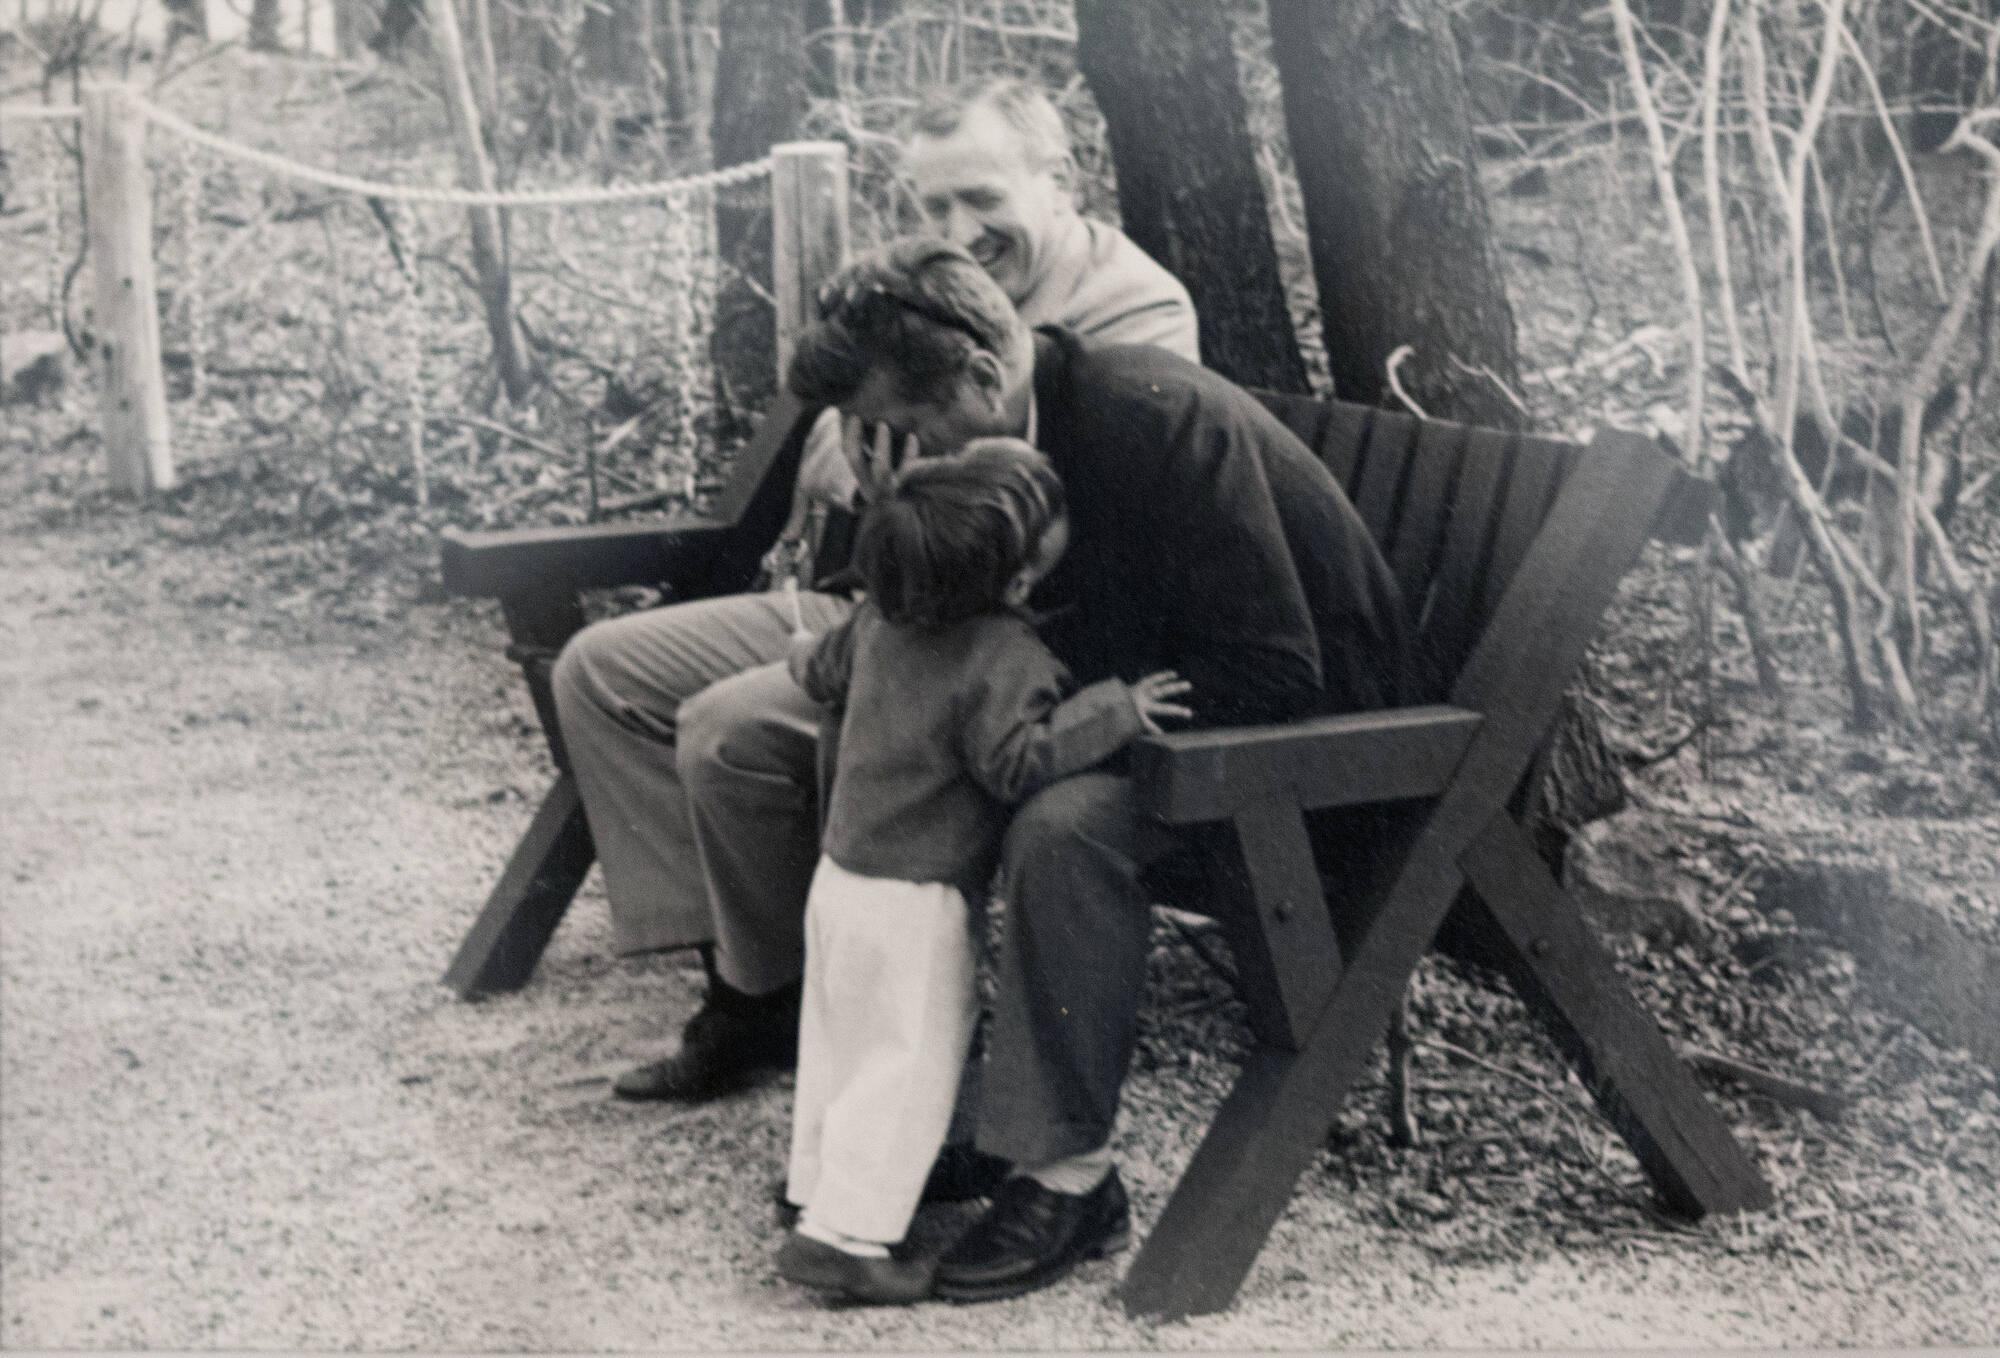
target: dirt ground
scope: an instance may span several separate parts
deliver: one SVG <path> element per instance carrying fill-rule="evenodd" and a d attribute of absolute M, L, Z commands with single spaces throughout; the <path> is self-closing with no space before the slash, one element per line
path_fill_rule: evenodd
<path fill-rule="evenodd" d="M 627 1060 L 658 1050 L 696 1002 L 699 977 L 674 959 L 614 959 L 601 898 L 581 900 L 526 991 L 476 1005 L 456 1001 L 436 980 L 544 777 L 517 680 L 497 653 L 495 619 L 473 605 L 407 602 L 376 623 L 333 618 L 281 588 L 259 597 L 240 554 L 161 543 L 135 512 L 63 524 L 12 522 L 0 538 L 0 827 L 0 1345 L 10 1348 L 625 1350 L 822 1348 L 1701 1347 L 1990 1343 L 2000 1338 L 2000 1193 L 1989 1167 L 1941 1152 L 1918 1172 L 1884 1170 L 1880 1188 L 1912 1208 L 1891 1231 L 1827 1213 L 1811 1191 L 1789 1191 L 1774 1215 L 1686 1232 L 1647 1222 L 1635 1165 L 1614 1146 L 1611 1199 L 1561 1185 L 1511 1236 L 1456 1249 L 1465 1222 L 1398 1213 L 1381 1186 L 1451 1173 L 1450 1146 L 1431 1141 L 1381 1178 L 1382 1150 L 1331 1151 L 1310 1171 L 1231 1314 L 1157 1330 L 1127 1322 L 1109 1292 L 1123 1265 L 1101 1262 L 1041 1296 L 988 1307 L 833 1312 L 772 1277 L 767 1185 L 778 1170 L 789 1098 L 782 1082 L 700 1109 L 639 1108 L 611 1100 L 605 1078 Z M 1117 1139 L 1144 1230 L 1226 1080 L 1228 1061 L 1171 1024 L 1153 1033 Z M 1768 1166 L 1805 1141 L 1842 1140 L 1794 1111 L 1717 1096 Z M 1531 1124 L 1531 1108 L 1486 1107 L 1485 1139 Z M 1895 1082 L 1881 1098 L 1943 1097 L 1936 1085 Z"/>

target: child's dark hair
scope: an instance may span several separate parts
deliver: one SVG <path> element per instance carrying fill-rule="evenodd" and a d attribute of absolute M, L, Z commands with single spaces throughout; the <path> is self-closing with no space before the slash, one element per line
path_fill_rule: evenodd
<path fill-rule="evenodd" d="M 1047 458 L 1021 439 L 985 438 L 973 441 L 957 454 L 919 459 L 900 470 L 887 494 L 864 514 L 855 549 L 855 564 L 874 605 L 892 624 L 939 628 L 1002 608 L 1008 585 L 1032 559 L 1051 525 L 1066 511 L 1062 485 Z"/>

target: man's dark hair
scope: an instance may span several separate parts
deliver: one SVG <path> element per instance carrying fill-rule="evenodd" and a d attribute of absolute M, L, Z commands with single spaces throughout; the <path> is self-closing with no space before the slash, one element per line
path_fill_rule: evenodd
<path fill-rule="evenodd" d="M 942 627 L 1002 608 L 1008 584 L 1032 561 L 1051 525 L 1066 512 L 1063 486 L 1046 457 L 1020 439 L 983 437 L 956 454 L 918 459 L 901 470 L 888 493 L 865 512 L 856 543 L 855 563 L 873 604 L 893 624 L 926 628 Z"/>
<path fill-rule="evenodd" d="M 850 400 L 879 365 L 893 374 L 900 396 L 909 401 L 934 401 L 948 392 L 975 352 L 982 349 L 1009 359 L 1026 332 L 1007 296 L 963 248 L 941 239 L 919 237 L 897 241 L 847 266 L 822 289 L 818 301 L 820 320 L 799 337 L 789 364 L 786 386 L 801 400 L 837 406 Z"/>

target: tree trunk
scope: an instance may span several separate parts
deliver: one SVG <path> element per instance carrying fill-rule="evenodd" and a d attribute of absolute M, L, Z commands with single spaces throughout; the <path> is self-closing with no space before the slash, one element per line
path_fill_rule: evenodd
<path fill-rule="evenodd" d="M 774 144 L 795 138 L 806 106 L 805 9 L 794 0 L 730 0 L 719 8 L 720 39 L 714 86 L 713 156 L 719 168 L 765 157 Z M 717 410 L 725 435 L 739 434 L 746 414 L 765 405 L 776 391 L 774 311 L 772 301 L 770 198 L 766 185 L 755 184 L 719 194 L 716 211 L 716 253 L 724 267 L 715 306 L 711 351 L 717 385 Z"/>
<path fill-rule="evenodd" d="M 341 60 L 357 59 L 365 48 L 367 39 L 377 22 L 373 7 L 364 0 L 334 0 L 334 19 L 335 53 Z"/>
<path fill-rule="evenodd" d="M 384 0 L 379 23 L 374 34 L 367 42 L 367 46 L 385 59 L 401 58 L 413 33 L 417 31 L 422 16 L 423 0 Z"/>
<path fill-rule="evenodd" d="M 665 77 L 665 102 L 668 116 L 678 132 L 690 132 L 692 103 L 691 94 L 692 80 L 688 25 L 686 21 L 685 0 L 660 0 L 659 18 L 665 34 L 655 40 Z"/>
<path fill-rule="evenodd" d="M 1273 45 L 1306 216 L 1330 368 L 1340 397 L 1375 404 L 1386 394 L 1388 357 L 1403 344 L 1414 350 L 1397 370 L 1400 385 L 1429 416 L 1515 429 L 1525 421 L 1506 392 L 1519 390 L 1516 335 L 1476 164 L 1464 77 L 1444 0 L 1268 0 Z M 1538 847 L 1554 864 L 1574 827 L 1617 810 L 1626 801 L 1621 772 L 1591 708 L 1571 698 L 1522 808 Z"/>
<path fill-rule="evenodd" d="M 1387 388 L 1387 360 L 1400 345 L 1414 350 L 1398 371 L 1401 385 L 1427 414 L 1487 425 L 1518 428 L 1522 415 L 1500 388 L 1519 390 L 1515 331 L 1477 171 L 1463 73 L 1444 0 L 1269 0 L 1270 28 L 1305 211 L 1328 356 L 1338 396 L 1366 403 L 1378 402 Z"/>
<path fill-rule="evenodd" d="M 248 22 L 247 43 L 252 51 L 280 51 L 279 24 L 280 16 L 278 0 L 253 0 Z"/>
<path fill-rule="evenodd" d="M 468 0 L 471 23 L 471 44 L 468 56 L 479 99 L 482 127 L 488 145 L 492 144 L 494 133 L 503 123 L 497 72 L 498 64 L 490 0 Z"/>
<path fill-rule="evenodd" d="M 719 58 L 719 0 L 689 0 L 684 10 L 690 81 L 687 88 L 691 150 L 696 160 L 715 164 L 712 138 L 716 72 Z"/>
<path fill-rule="evenodd" d="M 1128 235 L 1187 285 L 1197 310 L 1204 363 L 1242 384 L 1303 393 L 1308 385 L 1270 234 L 1267 203 L 1250 137 L 1225 7 L 1207 4 L 1159 5 L 1128 0 L 1077 0 L 1078 62 L 1103 112 L 1117 176 L 1121 214 Z"/>
<path fill-rule="evenodd" d="M 494 353 L 496 367 L 509 402 L 525 402 L 534 384 L 522 338 L 513 313 L 504 221 L 497 207 L 482 205 L 467 208 L 472 259 Z M 491 194 L 496 184 L 485 141 L 454 0 L 435 0 L 429 9 L 433 46 L 438 57 L 442 91 L 453 128 L 462 184 L 468 189 Z"/>
<path fill-rule="evenodd" d="M 1976 106 L 1986 61 L 1979 49 L 1940 23 L 1938 15 L 1915 8 L 1908 16 L 1884 14 L 1883 23 L 1901 20 L 1905 26 L 1901 35 L 1909 71 L 1907 98 L 1919 107 L 1910 117 L 1906 133 L 1907 149 L 1914 154 L 1928 154 L 1940 149 L 1964 114 Z M 1975 0 L 1957 7 L 1963 19 L 1983 19 L 1989 24 L 2000 23 L 2000 0 Z M 1961 22 L 1961 31 L 1971 26 Z"/>
<path fill-rule="evenodd" d="M 638 19 L 637 6 L 650 0 L 613 0 L 612 3 L 585 6 L 578 37 L 584 69 L 588 74 L 612 80 L 626 80 L 637 74 L 634 63 L 643 59 L 643 52 L 635 50 L 635 31 Z"/>
<path fill-rule="evenodd" d="M 206 0 L 163 0 L 163 6 L 168 15 L 167 41 L 170 45 L 183 39 L 191 38 L 205 42 L 209 36 Z"/>

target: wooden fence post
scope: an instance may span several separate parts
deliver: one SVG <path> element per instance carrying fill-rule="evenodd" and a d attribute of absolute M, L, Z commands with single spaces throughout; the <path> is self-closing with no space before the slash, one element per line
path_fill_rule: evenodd
<path fill-rule="evenodd" d="M 776 355 L 778 378 L 782 384 L 797 336 L 816 319 L 814 300 L 819 286 L 846 262 L 849 241 L 846 146 L 836 142 L 792 142 L 772 147 L 772 180 L 773 278 L 776 307 Z"/>
<path fill-rule="evenodd" d="M 151 183 L 145 159 L 146 119 L 128 89 L 122 85 L 100 84 L 84 89 L 82 109 L 89 248 L 94 293 L 94 333 L 103 415 L 103 432 L 113 489 L 123 493 L 141 494 L 171 489 L 175 482 L 165 398 L 152 237 Z"/>

